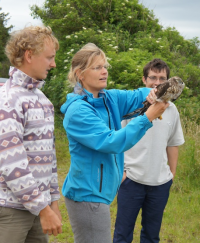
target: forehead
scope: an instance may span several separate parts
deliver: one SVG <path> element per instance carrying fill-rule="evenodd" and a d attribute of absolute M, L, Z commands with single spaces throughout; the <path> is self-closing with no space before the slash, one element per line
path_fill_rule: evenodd
<path fill-rule="evenodd" d="M 56 52 L 55 45 L 52 41 L 46 40 L 45 42 L 44 40 L 43 48 L 42 52 L 45 53 L 49 53 L 50 52 L 55 53 Z"/>
<path fill-rule="evenodd" d="M 148 73 L 149 76 L 160 76 L 167 77 L 167 73 L 165 69 L 160 70 L 160 71 L 157 69 L 152 69 L 154 70 L 150 69 Z"/>
<path fill-rule="evenodd" d="M 94 57 L 92 61 L 91 65 L 104 65 L 106 62 L 105 58 L 101 55 Z"/>

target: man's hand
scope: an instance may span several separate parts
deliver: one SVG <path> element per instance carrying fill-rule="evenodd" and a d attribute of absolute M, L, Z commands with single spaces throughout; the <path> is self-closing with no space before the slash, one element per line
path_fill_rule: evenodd
<path fill-rule="evenodd" d="M 62 221 L 62 217 L 60 211 L 59 210 L 58 201 L 53 201 L 50 206 L 52 210 L 56 213 L 60 220 Z"/>
<path fill-rule="evenodd" d="M 40 220 L 41 224 L 44 234 L 49 234 L 49 235 L 53 234 L 55 236 L 59 235 L 58 234 L 62 233 L 61 222 L 61 221 L 58 216 L 50 207 L 51 206 L 46 206 L 42 211 L 41 209 L 39 216 L 40 216 Z"/>
<path fill-rule="evenodd" d="M 121 183 L 123 183 L 123 182 L 126 178 L 126 171 L 123 172 L 123 177 Z"/>

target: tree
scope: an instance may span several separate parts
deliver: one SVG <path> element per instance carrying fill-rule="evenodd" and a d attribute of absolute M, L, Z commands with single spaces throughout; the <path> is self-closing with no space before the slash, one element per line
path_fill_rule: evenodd
<path fill-rule="evenodd" d="M 2 8 L 0 6 L 0 77 L 7 77 L 8 75 L 9 63 L 6 56 L 4 51 L 7 40 L 9 37 L 9 32 L 12 28 L 12 26 L 6 27 L 7 21 L 9 20 L 8 15 L 8 13 L 4 14 L 6 13 L 1 12 Z"/>
<path fill-rule="evenodd" d="M 184 91 L 184 97 L 189 97 L 196 96 L 197 100 L 200 100 L 200 56 L 199 41 L 197 37 L 191 40 L 185 40 L 175 28 L 169 28 L 164 29 L 152 12 L 146 8 L 136 0 L 46 0 L 44 5 L 41 9 L 36 5 L 32 6 L 32 15 L 36 18 L 41 18 L 44 24 L 50 26 L 59 40 L 60 44 L 60 48 L 56 58 L 57 68 L 53 70 L 48 80 L 49 85 L 45 87 L 45 92 L 58 109 L 63 102 L 66 95 L 71 89 L 67 82 L 67 74 L 69 70 L 71 58 L 85 43 L 92 42 L 104 50 L 112 67 L 109 71 L 108 88 L 121 88 L 132 89 L 142 86 L 142 69 L 145 64 L 153 58 L 162 58 L 170 67 L 172 76 L 175 75 L 180 76 L 185 82 L 190 91 Z"/>

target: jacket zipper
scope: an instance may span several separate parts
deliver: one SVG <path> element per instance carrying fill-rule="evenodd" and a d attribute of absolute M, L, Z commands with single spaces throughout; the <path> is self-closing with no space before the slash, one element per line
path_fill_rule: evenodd
<path fill-rule="evenodd" d="M 100 177 L 100 186 L 99 190 L 101 193 L 102 189 L 103 177 L 103 164 L 101 164 L 101 169 L 100 174 L 101 172 Z"/>
<path fill-rule="evenodd" d="M 110 115 L 109 110 L 105 102 L 104 98 L 103 97 L 104 104 L 106 108 L 108 114 L 109 124 L 109 128 L 111 129 Z M 116 155 L 114 153 L 115 163 L 118 170 L 118 177 L 119 175 L 119 170 L 116 159 Z M 118 192 L 118 190 L 120 186 L 120 185 L 119 183 L 117 190 Z"/>

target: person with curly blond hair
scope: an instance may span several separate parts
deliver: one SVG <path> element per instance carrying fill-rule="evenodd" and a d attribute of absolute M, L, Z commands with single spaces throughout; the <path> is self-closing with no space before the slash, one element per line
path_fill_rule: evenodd
<path fill-rule="evenodd" d="M 56 67 L 55 60 L 56 51 L 59 49 L 59 44 L 50 27 L 40 26 L 30 26 L 12 33 L 7 43 L 5 50 L 6 54 L 12 65 L 9 72 L 10 77 L 0 90 L 0 221 L 1 243 L 6 243 L 11 242 L 20 243 L 24 242 L 29 243 L 48 243 L 48 235 L 56 235 L 62 232 L 61 223 L 61 216 L 58 206 L 58 200 L 60 196 L 57 177 L 57 165 L 55 153 L 54 136 L 54 109 L 53 105 L 40 89 L 44 84 L 44 80 L 51 69 Z"/>

